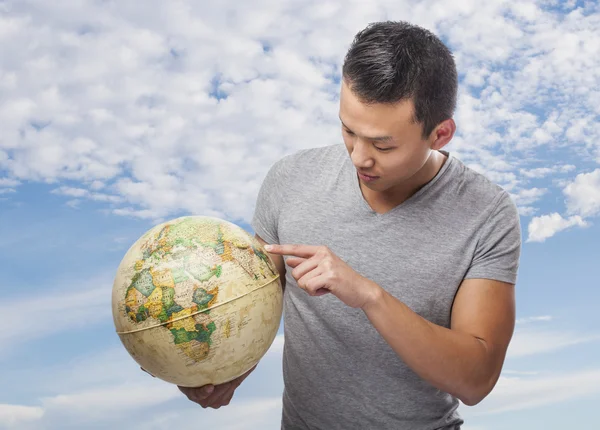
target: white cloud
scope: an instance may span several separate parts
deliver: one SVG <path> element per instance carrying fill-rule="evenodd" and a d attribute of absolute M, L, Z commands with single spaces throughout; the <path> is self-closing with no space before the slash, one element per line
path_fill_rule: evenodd
<path fill-rule="evenodd" d="M 556 212 L 548 215 L 543 215 L 532 219 L 528 227 L 529 234 L 528 241 L 533 242 L 542 242 L 559 232 L 575 226 L 583 227 L 587 227 L 590 223 L 584 218 L 596 216 L 600 213 L 600 168 L 588 173 L 584 173 L 577 175 L 573 181 L 568 183 L 560 182 L 564 187 L 563 192 L 566 197 L 567 212 L 570 216 L 566 219 Z"/>
<path fill-rule="evenodd" d="M 333 82 L 353 35 L 369 22 L 399 16 L 430 28 L 443 37 L 453 49 L 463 78 L 457 114 L 458 134 L 449 147 L 458 151 L 467 163 L 480 165 L 488 176 L 525 201 L 518 206 L 523 215 L 533 215 L 542 196 L 528 181 L 571 171 L 587 151 L 600 153 L 600 129 L 593 117 L 599 95 L 587 89 L 600 86 L 596 76 L 587 72 L 599 68 L 598 15 L 592 6 L 563 13 L 534 2 L 516 4 L 502 0 L 494 0 L 478 6 L 470 0 L 448 9 L 441 0 L 343 5 L 306 0 L 301 5 L 258 0 L 249 5 L 225 1 L 217 7 L 151 1 L 142 9 L 117 2 L 109 8 L 102 2 L 66 2 L 50 7 L 43 2 L 14 3 L 2 21 L 0 40 L 10 40 L 0 62 L 0 121 L 4 125 L 0 151 L 0 167 L 12 181 L 71 182 L 68 187 L 59 183 L 56 194 L 103 202 L 113 214 L 157 220 L 182 212 L 203 213 L 249 222 L 261 179 L 274 161 L 298 149 L 340 142 L 336 100 L 339 85 Z M 566 144 L 577 157 L 567 165 L 556 166 L 554 152 L 545 150 L 533 153 L 538 147 L 564 148 Z M 228 98 L 216 100 L 215 90 Z"/>
<path fill-rule="evenodd" d="M 40 406 L 28 408 L 4 405 L 0 405 L 0 422 L 4 422 L 1 417 L 16 416 L 38 416 L 38 420 L 48 429 L 61 428 L 86 428 L 99 425 L 106 426 L 127 423 L 128 428 L 137 429 L 156 428 L 173 410 L 178 419 L 169 420 L 171 424 L 179 421 L 188 422 L 199 414 L 206 425 L 211 424 L 212 428 L 235 429 L 271 428 L 279 421 L 281 410 L 281 357 L 283 346 L 283 335 L 279 333 L 257 368 L 237 391 L 233 401 L 225 411 L 203 410 L 187 400 L 175 386 L 149 376 L 141 370 L 123 347 L 115 347 L 99 352 L 91 352 L 42 368 L 28 368 L 7 375 L 6 383 L 17 383 L 24 380 L 35 380 L 36 384 L 29 389 L 31 396 L 38 392 L 49 393 L 38 399 Z M 136 420 L 129 420 L 130 416 L 136 416 Z"/>
<path fill-rule="evenodd" d="M 139 420 L 128 427 L 134 430 L 141 429 L 160 429 L 167 425 L 174 428 L 182 428 L 188 426 L 190 422 L 202 421 L 203 427 L 224 430 L 241 430 L 272 429 L 279 428 L 281 420 L 281 397 L 257 397 L 236 402 L 235 398 L 227 407 L 216 410 L 210 409 L 203 410 L 199 407 L 175 409 L 169 407 L 169 412 L 146 414 L 146 420 Z"/>
<path fill-rule="evenodd" d="M 544 321 L 550 321 L 553 319 L 552 316 L 548 315 L 545 315 L 541 316 L 525 317 L 516 319 L 516 324 L 526 324 L 534 322 Z"/>
<path fill-rule="evenodd" d="M 145 407 L 150 407 L 180 397 L 181 393 L 175 386 L 162 383 L 148 383 L 142 384 L 125 384 L 101 388 L 84 390 L 67 394 L 63 394 L 42 399 L 43 407 L 50 413 L 57 413 L 84 417 L 88 421 L 95 422 L 101 419 L 113 420 L 117 414 Z"/>
<path fill-rule="evenodd" d="M 567 206 L 569 214 L 578 214 L 583 217 L 597 216 L 600 212 L 600 168 L 588 173 L 583 173 L 578 175 L 573 182 L 566 186 L 563 192 L 567 198 Z"/>
<path fill-rule="evenodd" d="M 558 330 L 523 329 L 517 328 L 509 346 L 507 353 L 507 358 L 516 358 L 538 354 L 550 353 L 572 346 L 600 340 L 600 334 L 590 333 L 592 334 L 582 334 L 577 332 Z"/>
<path fill-rule="evenodd" d="M 18 416 L 22 420 L 29 416 L 36 417 L 45 428 L 86 428 L 100 425 L 104 428 L 119 423 L 133 429 L 156 428 L 166 420 L 172 425 L 179 422 L 183 425 L 191 420 L 202 419 L 205 426 L 222 429 L 235 429 L 272 428 L 278 425 L 281 412 L 281 355 L 283 347 L 283 334 L 276 336 L 275 340 L 257 368 L 237 391 L 231 404 L 224 410 L 203 410 L 188 400 L 175 386 L 151 377 L 144 373 L 122 347 L 116 347 L 99 353 L 91 352 L 48 367 L 27 369 L 8 376 L 8 383 L 26 380 L 36 380 L 36 385 L 30 389 L 34 392 L 54 393 L 38 399 L 41 406 L 28 408 L 16 406 L 0 405 L 0 422 L 3 417 Z"/>
<path fill-rule="evenodd" d="M 44 416 L 44 410 L 39 407 L 5 404 L 0 404 L 0 428 L 8 428 L 6 429 L 16 428 L 27 423 L 39 421 Z"/>
<path fill-rule="evenodd" d="M 575 226 L 582 227 L 586 227 L 590 224 L 577 215 L 574 215 L 566 219 L 557 213 L 552 213 L 552 214 L 536 217 L 531 220 L 528 226 L 528 237 L 527 242 L 543 242 L 557 233 Z"/>
<path fill-rule="evenodd" d="M 520 358 L 528 356 L 550 353 L 555 352 L 568 347 L 596 341 L 600 340 L 600 334 L 596 333 L 583 333 L 571 330 L 558 329 L 553 325 L 547 325 L 555 319 L 550 315 L 540 315 L 527 317 L 517 318 L 515 331 L 507 352 L 507 359 Z M 502 374 L 528 374 L 526 373 L 506 370 Z"/>
<path fill-rule="evenodd" d="M 518 206 L 518 212 L 520 216 L 522 216 L 527 217 L 532 216 L 538 212 L 538 208 L 531 206 Z"/>
<path fill-rule="evenodd" d="M 530 205 L 534 204 L 539 200 L 547 193 L 547 189 L 534 188 L 527 189 L 522 189 L 512 192 L 511 196 L 519 208 L 525 208 L 520 212 L 526 211 L 530 211 Z"/>
<path fill-rule="evenodd" d="M 502 371 L 502 375 L 517 375 L 524 376 L 522 375 L 528 376 L 537 375 L 541 372 L 533 371 L 527 371 L 509 370 L 503 369 Z"/>
<path fill-rule="evenodd" d="M 112 203 L 118 203 L 123 201 L 122 197 L 118 196 L 92 192 L 86 189 L 73 187 L 62 186 L 51 191 L 54 194 L 62 195 L 71 197 L 82 198 L 88 198 L 92 200 L 97 201 Z"/>
<path fill-rule="evenodd" d="M 14 179 L 10 178 L 0 178 L 0 187 L 15 187 L 20 184 L 20 182 Z"/>
<path fill-rule="evenodd" d="M 0 304 L 0 312 L 6 320 L 10 322 L 11 327 L 18 327 L 18 330 L 4 330 L 0 332 L 0 342 L 4 344 L 18 345 L 41 337 L 58 333 L 66 329 L 79 329 L 94 324 L 107 321 L 110 316 L 110 284 L 105 287 L 98 287 L 86 288 L 80 285 L 78 289 L 71 289 L 41 293 L 30 296 L 3 300 Z M 3 348 L 0 356 L 10 353 L 12 349 Z M 95 285 L 93 281 L 87 282 L 83 285 Z"/>
<path fill-rule="evenodd" d="M 567 173 L 572 171 L 576 169 L 576 166 L 568 164 L 551 167 L 546 167 L 527 169 L 520 169 L 520 174 L 528 178 L 536 179 L 540 179 L 546 177 L 550 175 L 554 175 L 558 173 Z"/>
<path fill-rule="evenodd" d="M 473 416 L 502 413 L 519 410 L 534 408 L 589 396 L 600 393 L 600 369 L 590 369 L 568 373 L 529 377 L 501 377 L 491 394 L 473 409 L 462 409 L 465 415 Z"/>

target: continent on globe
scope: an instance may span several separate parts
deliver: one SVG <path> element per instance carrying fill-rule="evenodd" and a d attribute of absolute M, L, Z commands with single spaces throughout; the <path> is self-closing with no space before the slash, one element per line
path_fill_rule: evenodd
<path fill-rule="evenodd" d="M 214 217 L 187 216 L 168 221 L 152 228 L 133 244 L 119 265 L 113 286 L 112 305 L 114 323 L 122 343 L 136 362 L 151 374 L 166 381 L 183 386 L 197 386 L 227 382 L 246 372 L 262 358 L 272 343 L 279 327 L 282 313 L 282 291 L 278 273 L 271 259 L 256 239 L 237 225 Z"/>

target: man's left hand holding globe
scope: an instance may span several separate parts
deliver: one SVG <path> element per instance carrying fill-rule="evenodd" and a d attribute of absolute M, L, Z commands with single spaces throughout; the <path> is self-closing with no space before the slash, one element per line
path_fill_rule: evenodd
<path fill-rule="evenodd" d="M 235 391 L 244 380 L 257 366 L 253 366 L 249 371 L 237 378 L 229 382 L 218 385 L 206 385 L 202 387 L 192 388 L 194 387 L 183 387 L 179 386 L 180 391 L 186 395 L 188 399 L 200 405 L 204 408 L 210 407 L 216 409 L 229 404 L 233 396 Z"/>
<path fill-rule="evenodd" d="M 200 405 L 204 408 L 210 407 L 211 408 L 218 409 L 229 404 L 233 396 L 235 391 L 252 371 L 255 371 L 256 365 L 247 372 L 235 379 L 226 383 L 217 385 L 207 385 L 200 387 L 186 387 L 178 386 L 179 390 L 186 395 L 188 399 Z M 145 372 L 153 376 L 143 368 L 140 368 Z"/>

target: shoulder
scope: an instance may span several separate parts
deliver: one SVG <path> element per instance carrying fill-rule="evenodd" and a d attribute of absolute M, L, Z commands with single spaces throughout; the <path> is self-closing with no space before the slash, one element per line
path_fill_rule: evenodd
<path fill-rule="evenodd" d="M 468 166 L 458 159 L 454 157 L 453 164 L 452 186 L 450 188 L 452 195 L 461 205 L 464 209 L 474 211 L 480 213 L 484 212 L 491 213 L 503 207 L 517 213 L 517 208 L 508 191 L 499 185 L 495 183 L 482 173 Z"/>
<path fill-rule="evenodd" d="M 314 172 L 322 172 L 325 167 L 342 160 L 344 156 L 347 156 L 344 145 L 336 144 L 326 146 L 302 149 L 286 155 L 273 164 L 270 170 L 278 176 L 282 178 L 292 179 L 297 175 L 302 175 L 311 174 Z"/>
<path fill-rule="evenodd" d="M 323 164 L 341 157 L 345 155 L 345 149 L 344 145 L 338 144 L 329 145 L 320 147 L 316 147 L 299 150 L 282 158 L 289 163 L 292 163 L 298 166 L 306 165 L 307 166 L 318 164 Z"/>

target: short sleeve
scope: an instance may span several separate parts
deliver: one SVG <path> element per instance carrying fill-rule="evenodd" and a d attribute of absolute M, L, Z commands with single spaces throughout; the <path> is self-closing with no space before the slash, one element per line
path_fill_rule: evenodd
<path fill-rule="evenodd" d="M 517 208 L 507 192 L 503 191 L 499 196 L 495 207 L 482 227 L 471 265 L 465 275 L 465 279 L 483 278 L 516 284 L 521 250 L 521 227 Z"/>
<path fill-rule="evenodd" d="M 279 216 L 285 197 L 286 184 L 288 175 L 286 168 L 289 163 L 289 155 L 274 163 L 267 173 L 259 190 L 256 202 L 254 214 L 250 225 L 254 229 L 255 233 L 268 243 L 279 244 L 278 229 Z"/>

